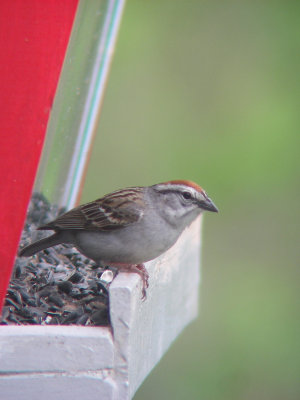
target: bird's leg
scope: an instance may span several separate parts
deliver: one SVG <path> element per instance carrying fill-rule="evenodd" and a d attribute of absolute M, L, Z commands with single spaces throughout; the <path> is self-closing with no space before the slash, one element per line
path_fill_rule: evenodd
<path fill-rule="evenodd" d="M 134 266 L 136 269 L 136 271 L 140 276 L 142 280 L 143 287 L 142 288 L 142 300 L 145 300 L 146 298 L 146 290 L 149 286 L 149 275 L 144 265 L 145 264 L 138 264 Z"/>
<path fill-rule="evenodd" d="M 136 273 L 141 277 L 143 286 L 142 289 L 142 300 L 146 300 L 146 290 L 149 286 L 149 281 L 148 283 L 149 275 L 144 265 L 145 264 L 113 264 L 113 265 L 118 267 L 119 269 L 124 271 L 125 272 L 130 272 Z"/>

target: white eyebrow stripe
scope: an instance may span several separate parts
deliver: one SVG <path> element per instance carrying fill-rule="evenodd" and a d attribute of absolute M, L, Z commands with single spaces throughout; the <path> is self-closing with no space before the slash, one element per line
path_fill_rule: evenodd
<path fill-rule="evenodd" d="M 179 185 L 169 184 L 167 185 L 165 184 L 161 185 L 157 185 L 156 187 L 156 190 L 164 192 L 164 191 L 168 191 L 179 192 L 187 191 L 194 194 L 197 193 L 197 194 L 202 192 L 199 192 L 193 188 L 188 186 L 177 184 Z"/>

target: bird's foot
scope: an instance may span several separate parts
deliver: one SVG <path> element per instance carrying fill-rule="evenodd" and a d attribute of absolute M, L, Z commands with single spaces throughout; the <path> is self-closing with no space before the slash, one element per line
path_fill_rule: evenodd
<path fill-rule="evenodd" d="M 138 264 L 134 267 L 137 269 L 136 271 L 140 276 L 142 280 L 143 287 L 142 288 L 142 300 L 144 301 L 146 298 L 146 290 L 149 286 L 149 275 L 144 265 L 145 264 Z"/>
<path fill-rule="evenodd" d="M 149 286 L 149 275 L 144 265 L 145 264 L 113 264 L 114 267 L 118 267 L 119 270 L 130 273 L 136 273 L 141 277 L 142 281 L 142 300 L 144 301 L 146 298 L 146 290 Z"/>

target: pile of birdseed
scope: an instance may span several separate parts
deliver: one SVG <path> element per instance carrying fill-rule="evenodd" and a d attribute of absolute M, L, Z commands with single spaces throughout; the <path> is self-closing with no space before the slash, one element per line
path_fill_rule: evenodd
<path fill-rule="evenodd" d="M 11 324 L 25 325 L 30 324 L 53 325 L 68 325 L 72 324 L 94 326 L 104 326 L 109 325 L 109 305 L 108 288 L 116 273 L 116 271 L 96 266 L 92 261 L 81 254 L 70 245 L 59 245 L 40 252 L 30 258 L 17 257 L 7 294 L 0 324 L 6 325 Z M 37 227 L 47 223 L 56 218 L 63 211 L 52 205 L 39 193 L 35 193 L 32 197 L 28 212 L 27 219 L 22 236 L 21 243 L 22 248 L 34 241 L 46 236 L 45 232 L 35 231 Z"/>

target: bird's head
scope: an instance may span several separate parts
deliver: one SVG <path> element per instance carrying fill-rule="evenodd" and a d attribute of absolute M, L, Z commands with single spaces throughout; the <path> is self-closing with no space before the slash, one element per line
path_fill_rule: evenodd
<path fill-rule="evenodd" d="M 158 184 L 151 186 L 154 193 L 157 198 L 156 204 L 162 204 L 162 207 L 159 207 L 159 211 L 170 224 L 184 227 L 189 225 L 201 212 L 205 211 L 218 212 L 217 208 L 203 189 L 194 182 L 183 180 L 175 180 Z"/>

